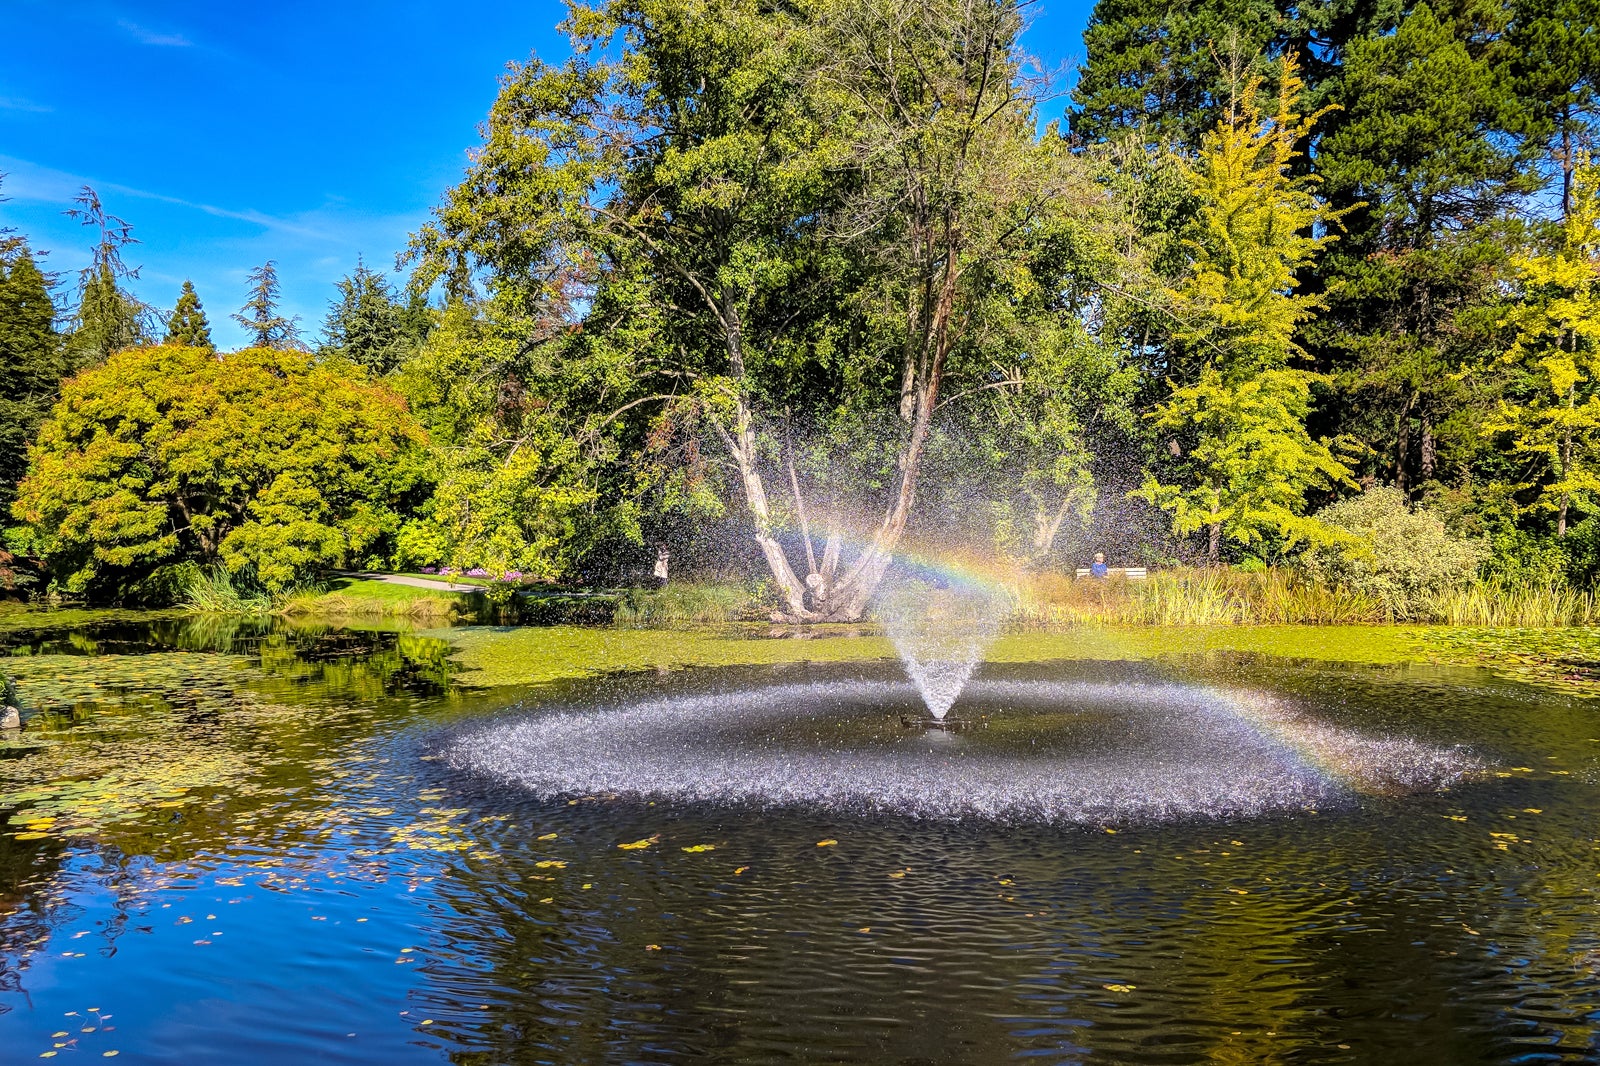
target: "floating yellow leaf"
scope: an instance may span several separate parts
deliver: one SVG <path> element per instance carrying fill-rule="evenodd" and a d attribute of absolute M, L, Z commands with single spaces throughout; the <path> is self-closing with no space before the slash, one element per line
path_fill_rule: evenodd
<path fill-rule="evenodd" d="M 1104 989 L 1112 992 L 1123 993 L 1130 992 L 1136 989 L 1137 986 L 1130 984 L 1113 983 L 1102 985 Z"/>
<path fill-rule="evenodd" d="M 1460 822 L 1465 822 L 1469 819 L 1464 815 L 1445 815 L 1450 820 Z"/>
<path fill-rule="evenodd" d="M 650 951 L 657 951 L 661 950 L 659 946 L 660 945 L 652 944 L 645 945 L 645 950 Z"/>
<path fill-rule="evenodd" d="M 825 847 L 837 845 L 838 841 L 835 839 L 829 838 L 818 842 L 817 847 Z"/>
<path fill-rule="evenodd" d="M 1524 813 L 1537 814 L 1542 813 L 1542 809 L 1534 808 L 1523 808 Z"/>
<path fill-rule="evenodd" d="M 680 850 L 690 853 L 695 853 L 708 852 L 716 849 L 716 845 L 708 844 L 699 844 L 685 847 Z"/>
<path fill-rule="evenodd" d="M 734 875 L 737 876 L 741 875 L 750 868 L 747 866 L 742 866 L 734 869 Z"/>
<path fill-rule="evenodd" d="M 536 867 L 541 868 L 566 868 L 569 862 L 562 860 L 544 860 L 536 863 Z"/>
<path fill-rule="evenodd" d="M 654 841 L 649 838 L 627 843 L 619 844 L 618 848 L 624 850 L 638 850 L 648 848 Z"/>
<path fill-rule="evenodd" d="M 552 832 L 540 836 L 536 838 L 537 840 L 544 841 L 552 840 L 558 837 L 557 833 Z"/>

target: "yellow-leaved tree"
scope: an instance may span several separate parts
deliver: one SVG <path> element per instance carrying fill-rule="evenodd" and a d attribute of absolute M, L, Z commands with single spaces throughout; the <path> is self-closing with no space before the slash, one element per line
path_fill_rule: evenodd
<path fill-rule="evenodd" d="M 1585 157 L 1574 172 L 1572 207 L 1562 227 L 1560 245 L 1546 254 L 1521 254 L 1514 261 L 1523 296 L 1506 320 L 1515 330 L 1515 341 L 1503 359 L 1519 373 L 1501 403 L 1500 416 L 1486 425 L 1486 433 L 1509 433 L 1514 451 L 1544 457 L 1543 469 L 1525 487 L 1538 489 L 1532 507 L 1557 513 L 1557 536 L 1565 536 L 1575 499 L 1580 507 L 1600 490 L 1600 167 Z"/>
<path fill-rule="evenodd" d="M 1187 275 L 1168 295 L 1182 322 L 1172 337 L 1170 365 L 1175 369 L 1197 366 L 1149 416 L 1170 437 L 1175 461 L 1148 474 L 1135 495 L 1169 512 L 1177 535 L 1206 531 L 1208 560 L 1217 564 L 1223 537 L 1250 546 L 1271 531 L 1289 544 L 1330 539 L 1322 523 L 1304 514 L 1308 490 L 1350 483 L 1350 473 L 1324 440 L 1313 438 L 1306 428 L 1312 386 L 1321 376 L 1290 365 L 1301 353 L 1293 338 L 1297 327 L 1316 312 L 1316 299 L 1297 292 L 1297 273 L 1330 238 L 1325 226 L 1336 217 L 1314 193 L 1313 179 L 1295 175 L 1291 166 L 1318 115 L 1302 116 L 1294 108 L 1302 85 L 1293 57 L 1284 57 L 1278 79 L 1280 90 L 1274 112 L 1266 113 L 1259 97 L 1261 78 L 1249 80 L 1187 170 L 1201 204 Z"/>

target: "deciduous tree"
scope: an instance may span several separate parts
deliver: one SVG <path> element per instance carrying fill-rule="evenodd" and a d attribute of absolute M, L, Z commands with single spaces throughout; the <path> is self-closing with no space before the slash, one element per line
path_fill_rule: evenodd
<path fill-rule="evenodd" d="M 1485 427 L 1490 434 L 1508 434 L 1514 451 L 1540 457 L 1542 469 L 1536 472 L 1535 508 L 1555 513 L 1557 537 L 1565 537 L 1575 499 L 1584 510 L 1592 510 L 1600 485 L 1600 167 L 1580 158 L 1575 168 L 1571 207 L 1561 228 L 1559 245 L 1543 254 L 1521 254 L 1513 260 L 1522 296 L 1511 308 L 1508 323 L 1515 331 L 1515 340 L 1504 360 L 1515 372 L 1498 416 Z"/>
<path fill-rule="evenodd" d="M 405 514 L 426 490 L 425 435 L 397 394 L 345 365 L 319 364 L 308 352 L 249 348 L 221 360 L 199 348 L 146 347 L 126 350 L 70 380 L 40 432 L 13 513 L 39 528 L 53 568 L 67 589 L 109 598 L 122 594 L 163 565 L 190 560 L 252 570 L 270 589 L 336 566 L 383 564 Z"/>

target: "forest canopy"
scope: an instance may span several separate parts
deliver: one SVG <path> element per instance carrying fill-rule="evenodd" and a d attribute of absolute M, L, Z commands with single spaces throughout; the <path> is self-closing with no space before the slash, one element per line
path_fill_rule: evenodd
<path fill-rule="evenodd" d="M 659 557 L 718 576 L 761 577 L 780 615 L 805 621 L 859 618 L 896 557 L 957 546 L 1017 570 L 1071 569 L 1097 549 L 1130 563 L 1289 567 L 1308 580 L 1358 586 L 1395 531 L 1424 528 L 1450 539 L 1452 567 L 1479 580 L 1590 586 L 1600 574 L 1600 170 L 1592 161 L 1600 70 L 1599 0 L 1461 0 L 1323 8 L 1185 0 L 1159 7 L 1099 0 L 1063 121 L 1041 117 L 1065 86 L 1026 52 L 1033 9 L 1009 0 L 611 0 L 569 6 L 565 59 L 530 58 L 505 74 L 467 171 L 401 253 L 401 284 L 362 263 L 335 287 L 319 341 L 279 311 L 275 264 L 260 265 L 238 315 L 254 347 L 216 355 L 198 285 L 187 284 L 170 314 L 143 303 L 125 258 L 131 229 L 87 189 L 74 210 L 95 241 L 92 265 L 73 281 L 48 274 L 22 235 L 0 241 L 0 499 L 16 518 L 3 547 L 42 559 L 58 588 L 116 598 L 176 561 L 219 566 L 278 588 L 342 566 L 475 568 L 551 580 L 639 581 Z M 1383 521 L 1355 521 L 1377 506 L 1350 502 L 1381 488 Z"/>

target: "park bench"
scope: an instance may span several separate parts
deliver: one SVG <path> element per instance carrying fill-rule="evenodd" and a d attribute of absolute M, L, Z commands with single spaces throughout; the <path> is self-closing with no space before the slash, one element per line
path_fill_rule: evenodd
<path fill-rule="evenodd" d="M 1145 580 L 1148 575 L 1146 567 L 1117 567 L 1108 569 L 1107 578 L 1121 577 L 1127 580 Z M 1079 567 L 1074 574 L 1078 578 L 1083 578 L 1091 576 L 1091 569 L 1087 567 Z"/>

